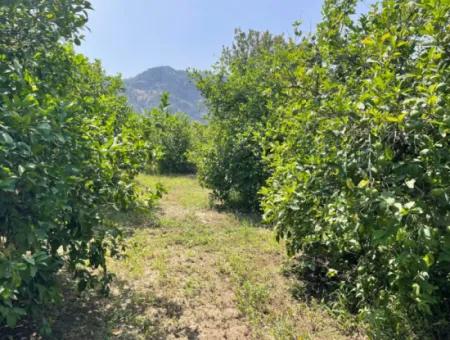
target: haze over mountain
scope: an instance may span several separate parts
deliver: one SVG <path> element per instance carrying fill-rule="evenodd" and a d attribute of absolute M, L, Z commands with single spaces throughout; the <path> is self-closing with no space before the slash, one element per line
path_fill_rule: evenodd
<path fill-rule="evenodd" d="M 207 111 L 200 92 L 196 87 L 186 71 L 176 70 L 169 66 L 161 66 L 152 68 L 131 78 L 125 80 L 126 94 L 131 105 L 139 112 L 158 106 L 162 94 L 165 90 L 170 93 L 170 111 L 175 112 L 186 112 L 193 120 L 201 120 Z"/>

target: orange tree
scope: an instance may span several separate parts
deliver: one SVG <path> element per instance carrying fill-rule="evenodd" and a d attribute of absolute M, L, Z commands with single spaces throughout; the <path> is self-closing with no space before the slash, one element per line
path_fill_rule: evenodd
<path fill-rule="evenodd" d="M 150 151 L 149 163 L 147 167 L 148 170 L 164 174 L 186 174 L 195 172 L 195 166 L 188 157 L 188 153 L 193 148 L 194 134 L 194 123 L 187 114 L 180 112 L 173 113 L 169 112 L 169 93 L 163 93 L 159 107 L 147 111 L 140 116 L 142 130 L 144 134 L 144 140 L 151 146 Z"/>
<path fill-rule="evenodd" d="M 356 313 L 371 324 L 372 335 L 377 338 L 447 338 L 450 333 L 450 114 L 450 3 L 444 0 L 384 1 L 356 21 L 352 19 L 356 0 L 326 0 L 323 10 L 324 19 L 313 36 L 305 36 L 291 57 L 296 63 L 294 80 L 284 89 L 290 99 L 278 105 L 267 125 L 265 148 L 271 176 L 262 192 L 266 220 L 274 225 L 279 238 L 286 239 L 289 253 L 299 255 L 298 274 L 309 283 L 304 288 L 303 294 L 320 293 L 336 307 L 342 307 Z"/>
<path fill-rule="evenodd" d="M 234 43 L 230 48 L 224 48 L 221 59 L 210 72 L 193 72 L 193 76 L 205 99 L 209 112 L 207 117 L 208 125 L 205 132 L 207 137 L 205 142 L 192 152 L 195 160 L 199 178 L 203 185 L 211 189 L 214 198 L 220 200 L 226 206 L 243 210 L 259 210 L 259 197 L 258 192 L 268 176 L 262 157 L 261 135 L 264 135 L 264 127 L 276 100 L 281 101 L 280 89 L 283 84 L 277 77 L 277 69 L 287 61 L 282 57 L 289 43 L 281 36 L 274 36 L 268 32 L 251 31 L 247 33 L 237 30 Z"/>
<path fill-rule="evenodd" d="M 90 64 L 84 56 L 74 53 L 70 43 L 79 44 L 79 30 L 86 22 L 89 2 L 82 0 L 21 0 L 0 2 L 0 323 L 13 327 L 20 318 L 28 315 L 39 317 L 43 304 L 56 301 L 59 296 L 54 274 L 65 264 L 76 280 L 80 289 L 88 287 L 106 287 L 111 277 L 106 273 L 105 256 L 108 248 L 113 245 L 118 231 L 106 224 L 103 212 L 113 208 L 125 208 L 133 204 L 135 194 L 131 180 L 146 161 L 145 145 L 139 139 L 125 99 L 118 94 L 122 86 L 120 79 L 105 76 L 99 63 Z M 99 268 L 100 275 L 92 275 L 89 268 Z"/>

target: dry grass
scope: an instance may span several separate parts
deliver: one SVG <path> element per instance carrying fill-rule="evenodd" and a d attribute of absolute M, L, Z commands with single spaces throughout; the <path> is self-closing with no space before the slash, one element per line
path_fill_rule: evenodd
<path fill-rule="evenodd" d="M 151 186 L 160 181 L 169 193 L 161 200 L 157 227 L 141 219 L 129 219 L 136 224 L 133 234 L 127 241 L 126 257 L 109 261 L 110 270 L 117 275 L 110 298 L 104 299 L 90 296 L 78 297 L 69 295 L 56 323 L 56 339 L 176 339 L 337 339 L 352 338 L 345 334 L 336 322 L 317 304 L 305 304 L 294 300 L 288 291 L 292 283 L 280 273 L 286 259 L 282 247 L 276 242 L 272 231 L 261 227 L 251 218 L 213 210 L 208 207 L 208 191 L 200 187 L 193 177 L 166 177 L 140 176 L 138 180 L 142 186 Z"/>

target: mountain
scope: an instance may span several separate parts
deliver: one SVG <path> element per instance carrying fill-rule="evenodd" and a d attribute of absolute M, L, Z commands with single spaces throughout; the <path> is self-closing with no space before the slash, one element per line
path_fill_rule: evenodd
<path fill-rule="evenodd" d="M 171 105 L 169 109 L 173 112 L 186 112 L 193 120 L 201 120 L 207 111 L 200 93 L 190 78 L 186 71 L 176 70 L 168 66 L 149 68 L 148 70 L 132 78 L 126 79 L 125 84 L 126 94 L 131 105 L 139 112 L 159 106 L 161 94 L 165 91 L 170 92 L 170 101 Z"/>

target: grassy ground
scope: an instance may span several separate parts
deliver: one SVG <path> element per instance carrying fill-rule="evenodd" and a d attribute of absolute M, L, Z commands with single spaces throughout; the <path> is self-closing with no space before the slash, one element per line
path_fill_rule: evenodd
<path fill-rule="evenodd" d="M 201 188 L 194 177 L 165 177 L 141 176 L 138 180 L 143 187 L 152 187 L 160 181 L 168 192 L 160 202 L 156 225 L 145 218 L 133 216 L 124 216 L 122 221 L 134 230 L 127 240 L 127 249 L 124 258 L 109 261 L 110 270 L 117 276 L 109 299 L 99 299 L 94 296 L 66 296 L 66 302 L 55 325 L 55 336 L 59 339 L 176 339 L 341 339 L 348 338 L 333 319 L 319 305 L 307 305 L 294 300 L 289 292 L 292 283 L 280 273 L 286 259 L 281 245 L 276 242 L 272 231 L 262 227 L 252 218 L 218 211 L 209 208 L 207 190 Z"/>

